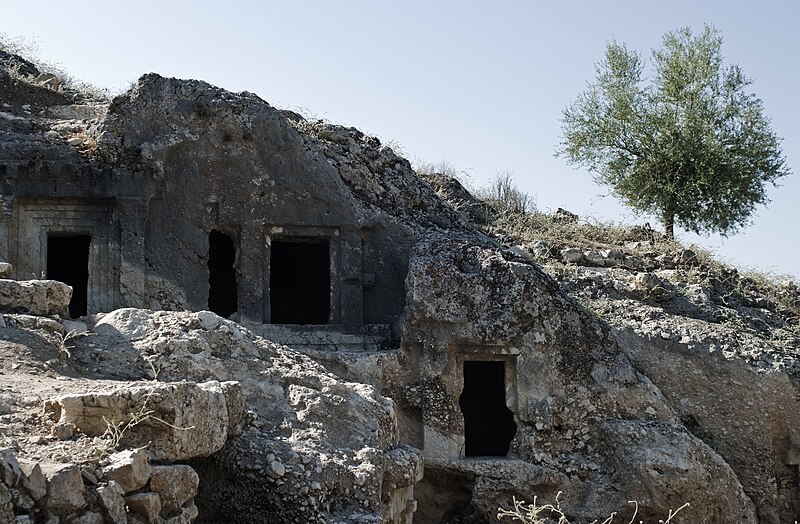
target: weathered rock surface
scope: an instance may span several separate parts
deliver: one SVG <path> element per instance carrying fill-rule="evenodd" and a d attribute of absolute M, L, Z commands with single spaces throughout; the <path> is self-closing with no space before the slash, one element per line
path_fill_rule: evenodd
<path fill-rule="evenodd" d="M 127 449 L 114 454 L 109 457 L 110 463 L 104 467 L 105 476 L 121 488 L 123 492 L 131 492 L 141 489 L 148 481 L 152 472 L 147 452 L 140 450 Z"/>
<path fill-rule="evenodd" d="M 71 288 L 65 284 L 51 280 L 38 280 L 20 281 L 4 279 L 0 279 L 0 312 L 7 313 L 28 313 L 41 316 L 58 315 L 65 317 L 69 316 L 67 309 L 71 298 L 72 292 Z"/>
<path fill-rule="evenodd" d="M 0 516 L 10 523 L 65 521 L 69 522 L 126 524 L 130 522 L 139 522 L 147 524 L 190 524 L 197 518 L 198 512 L 193 500 L 198 484 L 198 474 L 188 465 L 161 465 L 151 468 L 147 452 L 140 450 L 125 450 L 101 461 L 105 467 L 99 468 L 89 465 L 19 462 L 9 449 L 0 450 L 4 474 L 0 479 Z"/>
<path fill-rule="evenodd" d="M 196 472 L 190 467 L 186 465 L 171 465 L 167 466 L 155 466 L 153 470 L 149 485 L 150 490 L 158 494 L 162 505 L 162 510 L 172 517 L 179 513 L 186 503 L 191 501 L 196 494 L 199 484 L 199 478 Z"/>
<path fill-rule="evenodd" d="M 128 521 L 124 497 L 125 490 L 116 482 L 112 480 L 105 486 L 98 487 L 97 492 L 100 502 L 106 513 L 107 518 L 114 524 L 127 524 Z"/>
<path fill-rule="evenodd" d="M 60 424 L 71 424 L 88 436 L 103 436 L 111 425 L 118 436 L 119 444 L 131 448 L 146 447 L 153 458 L 170 462 L 208 456 L 221 449 L 227 439 L 230 428 L 238 426 L 241 420 L 230 420 L 225 393 L 218 381 L 197 384 L 186 382 L 133 386 L 105 393 L 96 393 L 58 397 L 49 402 L 46 408 Z M 229 387 L 229 396 L 241 397 L 241 389 Z M 236 398 L 233 402 L 237 407 L 243 404 L 241 398 Z M 113 478 L 119 482 L 123 478 Z"/>
<path fill-rule="evenodd" d="M 206 314 L 155 312 L 140 310 L 105 315 L 99 328 L 89 319 L 90 335 L 76 338 L 67 365 L 103 376 L 139 380 L 118 388 L 96 387 L 88 393 L 54 396 L 47 401 L 47 412 L 61 424 L 71 424 L 77 429 L 74 438 L 62 442 L 64 446 L 94 446 L 111 421 L 120 428 L 140 413 L 144 420 L 125 429 L 119 447 L 145 447 L 147 454 L 164 461 L 195 457 L 189 466 L 156 466 L 142 489 L 159 496 L 161 518 L 186 522 L 200 511 L 201 522 L 227 521 L 233 512 L 256 523 L 270 518 L 283 522 L 347 519 L 409 523 L 415 506 L 413 488 L 422 476 L 422 461 L 417 449 L 399 445 L 396 411 L 391 401 L 379 395 L 373 386 L 342 381 L 305 356 L 256 336 L 236 323 Z M 125 451 L 111 456 L 98 479 L 101 487 L 114 480 L 129 498 L 147 475 L 134 475 L 136 453 Z M 15 327 L 7 334 L 13 338 L 29 335 L 27 328 Z M 140 336 L 139 325 L 152 325 L 145 338 Z M 141 502 L 143 514 L 152 504 L 150 499 Z M 206 382 L 163 382 L 179 378 Z M 204 479 L 195 498 L 197 475 Z M 195 425 L 200 431 L 175 429 Z M 111 510 L 91 507 L 107 516 Z M 228 441 L 219 452 L 215 443 Z M 237 383 L 218 381 L 236 377 Z M 153 370 L 157 370 L 158 381 L 152 381 Z"/>
<path fill-rule="evenodd" d="M 117 335 L 129 340 L 135 340 L 142 339 L 150 335 L 156 326 L 151 322 L 147 311 L 133 308 L 123 308 L 104 315 L 96 323 L 93 328 L 93 332 L 111 336 Z"/>
<path fill-rule="evenodd" d="M 84 494 L 83 481 L 79 466 L 72 464 L 46 464 L 41 467 L 47 481 L 47 505 L 48 509 L 58 514 L 66 515 L 76 510 L 86 507 L 87 503 Z"/>
<path fill-rule="evenodd" d="M 756 292 L 752 281 L 724 268 L 715 269 L 699 262 L 696 254 L 690 250 L 682 250 L 669 257 L 657 255 L 651 243 L 630 243 L 622 248 L 628 257 L 636 256 L 652 269 L 649 273 L 628 268 L 562 268 L 554 264 L 546 266 L 547 271 L 558 276 L 561 288 L 599 313 L 613 325 L 620 347 L 640 371 L 648 376 L 659 389 L 680 422 L 728 463 L 757 509 L 758 522 L 778 523 L 795 520 L 800 511 L 796 493 L 800 487 L 795 479 L 794 456 L 798 454 L 797 421 L 800 338 L 793 329 L 790 309 Z M 794 288 L 786 286 L 782 300 L 792 305 Z"/>
<path fill-rule="evenodd" d="M 800 407 L 796 380 L 782 372 L 761 373 L 744 362 L 727 358 L 710 349 L 716 340 L 710 337 L 701 341 L 670 340 L 662 338 L 661 333 L 637 333 L 630 327 L 619 333 L 621 345 L 642 370 L 652 377 L 686 427 L 720 454 L 735 472 L 758 509 L 759 522 L 783 522 L 797 511 L 795 474 L 800 450 Z"/>
<path fill-rule="evenodd" d="M 405 325 L 406 344 L 419 344 L 421 400 L 426 471 L 437 470 L 451 482 L 472 485 L 466 498 L 479 520 L 491 518 L 500 504 L 509 507 L 512 496 L 529 500 L 532 494 L 554 496 L 557 491 L 565 492 L 562 504 L 578 519 L 613 513 L 629 514 L 624 498 L 635 492 L 641 515 L 663 518 L 665 506 L 675 508 L 690 500 L 700 503 L 706 495 L 726 501 L 715 508 L 693 512 L 693 522 L 756 522 L 754 508 L 731 468 L 712 449 L 685 429 L 661 392 L 621 350 L 609 328 L 555 290 L 556 284 L 536 267 L 506 250 L 440 238 L 418 245 L 411 262 L 408 279 L 409 307 Z M 505 361 L 505 369 L 513 369 L 507 403 L 513 412 L 517 430 L 510 443 L 509 457 L 520 461 L 463 461 L 465 423 L 457 408 L 464 384 L 460 369 L 465 361 Z M 420 511 L 431 516 L 437 512 L 420 498 Z M 423 480 L 420 489 L 433 495 L 437 488 Z M 459 510 L 457 505 L 445 507 L 446 512 Z M 400 410 L 414 407 L 400 402 Z"/>

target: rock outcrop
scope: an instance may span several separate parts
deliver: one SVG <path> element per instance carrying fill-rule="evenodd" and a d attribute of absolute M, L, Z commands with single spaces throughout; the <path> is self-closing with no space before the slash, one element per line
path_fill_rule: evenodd
<path fill-rule="evenodd" d="M 203 522 L 229 521 L 254 522 L 275 519 L 286 523 L 335 518 L 408 523 L 414 510 L 413 486 L 422 476 L 422 463 L 417 449 L 400 445 L 393 401 L 379 395 L 372 386 L 342 382 L 305 356 L 255 336 L 241 326 L 210 313 L 171 313 L 129 309 L 113 312 L 88 324 L 94 329 L 74 340 L 67 360 L 58 362 L 58 340 L 37 328 L 9 327 L 2 333 L 8 342 L 40 336 L 42 358 L 52 354 L 53 383 L 60 374 L 101 376 L 129 382 L 123 387 L 46 397 L 44 427 L 52 426 L 51 435 L 67 429 L 56 441 L 68 448 L 64 453 L 99 465 L 105 474 L 97 479 L 109 505 L 122 503 L 141 518 L 156 515 L 166 518 L 195 518 L 198 510 L 189 502 L 198 488 L 195 470 L 205 479 L 197 502 Z M 24 439 L 17 415 L 8 418 L 10 435 L 29 456 L 42 456 L 41 463 L 51 460 L 49 439 Z M 123 451 L 102 461 L 103 450 L 111 448 L 147 450 L 145 463 L 140 452 Z M 187 461 L 190 465 L 150 466 L 150 460 L 166 465 Z M 79 508 L 58 508 L 63 515 Z M 40 511 L 56 512 L 48 506 Z"/>
<path fill-rule="evenodd" d="M 470 501 L 481 520 L 490 518 L 499 503 L 509 508 L 512 497 L 530 499 L 529 493 L 554 496 L 556 491 L 564 491 L 563 505 L 580 520 L 623 510 L 625 497 L 639 501 L 639 517 L 663 518 L 664 508 L 677 508 L 685 502 L 705 508 L 692 514 L 693 522 L 756 522 L 754 507 L 732 470 L 717 453 L 683 427 L 661 392 L 622 351 L 610 329 L 572 301 L 554 291 L 554 282 L 537 268 L 509 251 L 438 239 L 417 249 L 409 273 L 409 313 L 406 319 L 407 338 L 419 345 L 426 469 L 468 472 L 474 480 Z M 513 410 L 517 427 L 509 456 L 525 462 L 524 466 L 475 458 L 467 466 L 462 458 L 465 430 L 463 419 L 452 415 L 466 386 L 459 368 L 467 361 L 502 361 L 513 371 L 508 374 L 506 404 Z"/>
<path fill-rule="evenodd" d="M 609 230 L 602 244 L 598 240 L 604 236 L 597 226 L 587 225 L 573 230 L 573 238 L 557 233 L 570 244 L 558 245 L 532 233 L 521 246 L 526 256 L 537 261 L 559 284 L 559 288 L 595 312 L 612 326 L 612 333 L 630 362 L 657 386 L 679 422 L 727 461 L 756 507 L 759 522 L 786 522 L 797 518 L 797 485 L 795 479 L 797 391 L 798 383 L 797 357 L 800 341 L 795 318 L 800 304 L 800 293 L 791 281 L 771 284 L 737 272 L 689 249 L 664 242 L 652 229 Z M 538 235 L 547 236 L 546 227 Z M 579 237 L 584 232 L 590 239 Z"/>
<path fill-rule="evenodd" d="M 569 519 L 631 518 L 630 499 L 639 502 L 638 519 L 658 519 L 689 501 L 685 516 L 692 522 L 788 522 L 800 517 L 797 382 L 797 288 L 785 290 L 792 304 L 757 294 L 748 280 L 707 267 L 692 250 L 658 251 L 656 233 L 643 227 L 618 242 L 569 242 L 504 230 L 497 212 L 446 177 L 418 178 L 407 160 L 359 130 L 306 119 L 272 107 L 251 93 L 231 93 L 202 82 L 147 75 L 109 104 L 70 98 L 34 67 L 27 81 L 0 72 L 0 260 L 0 272 L 0 522 L 131 523 L 247 522 L 484 523 L 516 499 L 559 500 Z M 63 238 L 76 240 L 62 254 L 82 252 L 69 286 L 55 281 L 8 280 L 42 274 Z M 579 228 L 579 217 L 561 209 L 553 222 L 564 228 Z"/>

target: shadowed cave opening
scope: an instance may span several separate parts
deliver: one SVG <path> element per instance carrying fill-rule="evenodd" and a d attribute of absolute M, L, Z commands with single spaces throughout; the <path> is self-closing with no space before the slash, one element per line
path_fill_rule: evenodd
<path fill-rule="evenodd" d="M 473 490 L 475 483 L 475 475 L 470 473 L 434 467 L 425 466 L 423 479 L 414 486 L 414 496 L 418 505 L 413 517 L 414 522 L 437 524 L 453 524 L 463 522 L 473 522 L 469 519 L 474 515 L 475 509 L 472 503 Z"/>
<path fill-rule="evenodd" d="M 325 324 L 329 322 L 331 289 L 329 243 L 327 239 L 300 237 L 276 240 L 271 241 L 270 262 L 270 321 L 274 324 Z"/>
<path fill-rule="evenodd" d="M 506 456 L 517 428 L 512 411 L 506 406 L 505 361 L 464 361 L 463 366 L 464 389 L 458 401 L 464 418 L 465 428 L 465 456 Z"/>
<path fill-rule="evenodd" d="M 70 318 L 77 318 L 86 315 L 88 311 L 88 281 L 89 273 L 88 266 L 91 237 L 87 234 L 67 234 L 49 233 L 47 240 L 47 253 L 46 272 L 47 278 L 63 282 L 72 287 L 73 291 L 69 307 Z"/>
<path fill-rule="evenodd" d="M 208 309 L 226 319 L 238 310 L 238 294 L 235 269 L 236 251 L 234 240 L 231 236 L 216 230 L 212 230 L 209 235 L 209 256 L 208 260 L 209 278 L 209 288 Z"/>

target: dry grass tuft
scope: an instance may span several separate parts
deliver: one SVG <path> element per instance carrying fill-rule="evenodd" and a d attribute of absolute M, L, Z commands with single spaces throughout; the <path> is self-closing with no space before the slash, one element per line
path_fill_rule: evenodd
<path fill-rule="evenodd" d="M 8 75 L 15 80 L 63 94 L 74 101 L 88 101 L 105 102 L 111 100 L 109 91 L 78 80 L 56 65 L 42 61 L 38 56 L 38 43 L 19 37 L 12 37 L 4 33 L 0 33 L 0 52 L 15 56 L 0 61 Z M 34 75 L 31 65 L 36 70 Z"/>
<path fill-rule="evenodd" d="M 510 519 L 525 524 L 571 524 L 561 508 L 559 498 L 562 493 L 560 491 L 555 498 L 555 504 L 538 505 L 536 496 L 532 504 L 527 504 L 522 500 L 513 499 L 513 509 L 509 510 L 499 508 L 496 520 Z M 674 511 L 669 510 L 666 520 L 659 519 L 657 524 L 669 524 L 678 513 L 689 506 L 689 502 Z M 612 524 L 617 513 L 613 513 L 603 521 L 595 520 L 590 524 Z M 628 524 L 635 524 L 638 512 L 638 503 L 634 501 L 629 501 L 634 507 L 634 513 Z M 638 524 L 644 524 L 640 520 Z"/>

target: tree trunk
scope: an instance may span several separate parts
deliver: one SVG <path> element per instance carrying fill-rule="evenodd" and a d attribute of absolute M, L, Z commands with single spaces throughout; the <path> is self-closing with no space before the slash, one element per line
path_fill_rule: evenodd
<path fill-rule="evenodd" d="M 675 213 L 671 211 L 664 211 L 662 219 L 662 223 L 664 227 L 666 237 L 670 240 L 674 240 L 674 231 Z"/>

